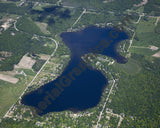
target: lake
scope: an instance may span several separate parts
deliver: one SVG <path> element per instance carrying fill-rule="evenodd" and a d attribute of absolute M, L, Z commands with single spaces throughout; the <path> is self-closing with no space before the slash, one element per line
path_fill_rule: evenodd
<path fill-rule="evenodd" d="M 64 43 L 68 46 L 71 52 L 71 59 L 67 66 L 63 72 L 58 78 L 31 92 L 24 95 L 21 101 L 22 104 L 36 108 L 36 112 L 38 115 L 42 115 L 46 114 L 50 112 L 58 112 L 68 110 L 75 112 L 83 111 L 87 109 L 95 107 L 101 100 L 101 96 L 105 87 L 107 86 L 108 82 L 105 76 L 99 70 L 93 69 L 90 65 L 86 63 L 80 58 L 86 54 L 91 53 L 91 49 L 100 49 L 99 45 L 102 40 L 109 42 L 109 46 L 105 47 L 99 54 L 105 55 L 114 59 L 119 63 L 126 63 L 127 59 L 120 55 L 117 51 L 117 47 L 119 42 L 123 40 L 128 39 L 128 35 L 124 32 L 114 32 L 111 37 L 110 31 L 111 33 L 115 30 L 112 28 L 100 28 L 93 26 L 76 32 L 66 32 L 61 34 L 61 38 L 62 38 Z M 115 39 L 115 35 L 117 35 L 116 37 Z"/>

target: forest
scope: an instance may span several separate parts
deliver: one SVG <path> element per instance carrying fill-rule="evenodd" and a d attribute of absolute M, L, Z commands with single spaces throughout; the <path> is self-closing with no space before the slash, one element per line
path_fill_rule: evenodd
<path fill-rule="evenodd" d="M 160 1 L 158 0 L 149 0 L 147 4 L 146 4 L 144 8 L 144 12 L 152 15 L 159 16 L 160 16 Z"/>
<path fill-rule="evenodd" d="M 132 126 L 138 128 L 142 127 L 149 128 L 158 128 L 160 123 L 160 116 L 159 118 L 160 112 L 160 98 L 159 100 L 160 94 L 160 86 L 159 88 L 160 82 L 159 80 L 160 76 L 160 60 L 155 58 L 147 57 L 143 55 L 133 54 L 131 59 L 134 59 L 141 68 L 142 69 L 138 73 L 134 74 L 127 73 L 120 69 L 118 69 L 121 78 L 119 83 L 118 88 L 116 91 L 116 94 L 112 97 L 112 101 L 109 107 L 113 109 L 114 113 L 125 113 L 125 117 L 127 118 L 128 117 L 133 116 L 135 121 L 129 121 L 129 122 L 125 120 L 122 124 L 121 128 L 128 127 Z"/>
<path fill-rule="evenodd" d="M 23 56 L 24 55 L 28 52 L 29 53 L 40 54 L 38 53 L 48 54 L 50 55 L 53 51 L 55 49 L 48 46 L 44 46 L 44 43 L 46 42 L 35 40 L 37 39 L 31 39 L 33 35 L 27 34 L 28 33 L 17 32 L 12 28 L 10 28 L 2 34 L 0 36 L 0 51 L 5 51 L 13 53 L 11 54 L 13 55 L 0 62 L 1 66 L 0 67 L 0 71 L 4 71 L 13 70 L 13 65 L 18 63 Z M 11 32 L 14 32 L 15 34 L 13 37 L 11 34 Z"/>

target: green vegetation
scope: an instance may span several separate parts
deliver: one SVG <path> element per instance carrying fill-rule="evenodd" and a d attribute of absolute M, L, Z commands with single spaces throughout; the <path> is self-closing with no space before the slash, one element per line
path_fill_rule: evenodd
<path fill-rule="evenodd" d="M 32 0 L 33 2 L 36 1 L 34 2 L 39 2 L 50 3 L 54 4 L 59 0 Z"/>
<path fill-rule="evenodd" d="M 91 65 L 104 73 L 109 80 L 109 84 L 104 91 L 99 104 L 94 108 L 81 112 L 75 114 L 69 111 L 50 113 L 41 117 L 35 115 L 33 109 L 22 105 L 17 102 L 19 96 L 27 85 L 37 73 L 31 70 L 25 69 L 19 69 L 18 72 L 24 71 L 27 75 L 25 78 L 23 75 L 15 75 L 15 77 L 20 79 L 17 84 L 12 84 L 0 80 L 0 117 L 2 117 L 9 108 L 15 103 L 17 107 L 12 114 L 16 120 L 6 118 L 0 123 L 0 127 L 5 128 L 22 128 L 34 128 L 38 127 L 36 123 L 38 121 L 43 122 L 42 127 L 53 127 L 58 128 L 62 127 L 81 128 L 88 128 L 95 127 L 97 123 L 99 114 L 102 109 L 111 88 L 114 78 L 116 81 L 99 123 L 101 127 L 107 127 L 116 128 L 120 118 L 116 115 L 124 115 L 120 128 L 128 128 L 132 127 L 137 128 L 158 128 L 160 123 L 160 98 L 160 87 L 159 89 L 160 81 L 159 82 L 160 74 L 160 60 L 150 57 L 159 50 L 153 51 L 149 49 L 150 44 L 159 47 L 160 47 L 160 21 L 156 24 L 157 17 L 153 16 L 160 16 L 160 4 L 159 0 L 149 0 L 146 5 L 139 7 L 134 7 L 133 4 L 139 4 L 143 0 L 113 0 L 103 3 L 103 0 L 61 0 L 64 5 L 74 7 L 76 8 L 69 8 L 53 5 L 59 0 L 39 0 L 27 1 L 20 7 L 16 6 L 21 3 L 16 0 L 10 0 L 16 3 L 10 2 L 0 3 L 0 18 L 4 18 L 3 15 L 13 15 L 13 19 L 17 19 L 14 17 L 20 17 L 17 21 L 16 26 L 20 31 L 15 31 L 13 24 L 10 28 L 3 32 L 0 36 L 0 51 L 6 51 L 12 54 L 10 56 L 4 57 L 4 55 L 0 53 L 0 57 L 5 59 L 0 62 L 0 70 L 12 70 L 14 64 L 17 64 L 24 54 L 28 53 L 33 58 L 38 60 L 33 67 L 35 71 L 39 70 L 45 61 L 38 58 L 35 54 L 51 54 L 55 48 L 55 44 L 48 38 L 37 37 L 33 38 L 34 34 L 46 36 L 54 36 L 53 38 L 59 41 L 58 48 L 55 54 L 36 79 L 27 91 L 31 91 L 37 88 L 41 85 L 54 79 L 62 72 L 68 63 L 70 52 L 67 46 L 64 44 L 59 36 L 63 32 L 69 30 L 80 15 L 85 7 L 88 13 L 84 14 L 79 21 L 73 28 L 74 30 L 81 29 L 83 27 L 97 24 L 104 27 L 108 23 L 112 23 L 112 25 L 116 25 L 128 14 L 132 14 L 135 19 L 138 20 L 139 14 L 145 13 L 145 15 L 138 24 L 130 24 L 129 28 L 134 29 L 136 34 L 132 46 L 136 46 L 130 48 L 131 57 L 126 64 L 119 64 L 115 62 L 112 66 L 108 64 L 114 60 L 108 57 L 100 55 L 94 59 Z M 43 29 L 49 30 L 50 34 L 46 35 L 42 33 L 39 27 L 34 23 L 38 22 L 41 26 L 41 23 L 47 23 Z M 127 50 L 129 45 L 128 41 L 124 41 L 120 45 L 126 44 L 124 49 Z M 111 115 L 106 112 L 109 108 L 115 115 Z M 44 4 L 43 2 L 53 3 L 49 5 Z M 38 4 L 33 3 L 38 1 L 43 3 Z M 133 32 L 127 32 L 132 36 Z M 126 55 L 126 52 L 120 54 Z M 151 18 L 147 16 L 151 14 Z M 4 23 L 0 20 L 0 24 Z M 122 51 L 121 47 L 118 51 Z M 33 115 L 29 112 L 33 111 Z"/>
<path fill-rule="evenodd" d="M 25 17 L 21 17 L 16 24 L 18 29 L 22 31 L 26 32 L 33 35 L 33 34 L 42 35 L 43 35 L 43 34 L 40 29 L 39 27 L 38 29 L 38 27 L 32 20 L 27 17 L 23 16 Z"/>
<path fill-rule="evenodd" d="M 4 33 L 0 35 L 0 42 L 1 48 L 0 46 L 0 51 L 7 51 L 12 53 L 12 56 L 7 58 L 3 61 L 1 62 L 1 66 L 0 70 L 11 70 L 13 69 L 13 65 L 18 63 L 19 61 L 26 52 L 31 47 L 27 45 L 31 43 L 30 37 L 31 38 L 30 36 L 25 34 L 16 32 L 15 34 L 17 35 L 13 36 L 10 34 L 13 30 L 12 29 L 8 29 L 8 30 L 4 32 Z"/>
<path fill-rule="evenodd" d="M 118 20 L 119 22 L 120 16 L 116 16 L 118 17 L 113 16 L 113 14 L 107 13 L 102 13 L 100 14 L 96 12 L 93 13 L 85 14 L 84 14 L 81 19 L 73 28 L 78 28 L 76 27 L 82 28 L 83 25 L 83 27 L 85 26 L 89 26 L 101 23 L 104 23 L 105 26 L 107 22 L 108 23 L 111 22 L 116 24 L 117 22 Z"/>
<path fill-rule="evenodd" d="M 16 4 L 14 3 L 1 3 L 0 1 L 0 12 L 3 13 L 15 14 L 19 15 L 23 15 L 27 12 L 29 8 L 27 7 L 21 7 L 21 8 L 16 6 Z"/>
<path fill-rule="evenodd" d="M 142 19 L 138 25 L 136 29 L 136 31 L 138 34 L 145 33 L 154 32 L 155 26 L 156 18 L 149 18 L 146 17 L 142 18 Z"/>
<path fill-rule="evenodd" d="M 5 122 L 2 122 L 0 125 L 0 127 L 4 127 L 5 125 L 5 128 L 22 128 L 20 127 L 27 128 L 39 128 L 39 127 L 34 125 L 35 123 L 36 122 L 32 123 L 31 122 L 29 123 L 26 121 L 22 121 L 16 122 L 11 119 L 5 119 Z"/>
<path fill-rule="evenodd" d="M 152 55 L 156 53 L 158 51 L 152 51 L 152 50 L 148 48 L 145 48 L 141 47 L 143 48 L 139 47 L 141 48 L 131 47 L 130 50 L 131 53 L 135 53 L 143 55 Z"/>
<path fill-rule="evenodd" d="M 48 24 L 48 28 L 47 29 L 54 34 L 60 33 L 64 31 L 67 31 L 68 28 L 71 27 L 71 26 L 75 20 L 79 15 L 79 10 L 73 9 L 68 9 L 67 7 L 67 9 L 60 7 L 62 6 L 55 6 L 51 5 L 47 6 L 42 6 L 41 9 L 38 9 L 38 7 L 35 8 L 29 11 L 31 12 L 27 15 L 32 18 L 33 21 L 43 22 Z"/>
<path fill-rule="evenodd" d="M 119 118 L 116 117 L 112 117 L 111 115 L 109 123 L 111 127 L 112 128 L 117 128 L 117 123 L 118 125 Z"/>
<path fill-rule="evenodd" d="M 54 34 L 59 34 L 63 32 L 66 32 L 67 30 L 67 29 L 71 28 L 73 24 L 79 16 L 82 11 L 82 9 L 73 9 L 69 10 L 70 12 L 70 17 L 66 18 L 60 18 L 56 16 L 54 16 L 54 23 L 50 24 L 49 23 L 47 29 Z"/>
<path fill-rule="evenodd" d="M 133 59 L 129 59 L 127 63 L 125 64 L 120 64 L 116 63 L 114 66 L 115 69 L 116 67 L 116 70 L 122 71 L 126 73 L 131 75 L 134 74 L 138 73 L 141 69 L 140 66 L 139 66 L 137 61 Z"/>
<path fill-rule="evenodd" d="M 159 47 L 160 47 L 160 43 L 159 42 L 160 38 L 160 34 L 158 33 L 159 29 L 159 23 L 156 27 L 156 24 L 155 26 L 156 18 L 155 19 L 153 18 L 149 18 L 145 17 L 143 18 L 142 18 L 140 22 L 137 26 L 136 31 L 136 35 L 133 41 L 133 45 L 135 46 L 139 46 L 148 47 L 151 45 L 153 45 Z M 141 49 L 143 51 L 151 53 L 151 50 L 143 49 Z M 135 48 L 133 48 L 132 50 L 131 48 L 131 53 L 134 49 L 135 51 Z M 136 47 L 136 51 L 141 50 L 137 48 Z"/>
<path fill-rule="evenodd" d="M 25 55 L 28 51 L 29 53 L 40 54 L 38 53 L 51 54 L 53 52 L 53 48 L 52 48 L 48 46 L 44 46 L 45 42 L 44 43 L 42 39 L 41 41 L 35 39 L 31 39 L 32 37 L 32 35 L 25 33 L 20 32 L 16 32 L 14 29 L 10 28 L 7 31 L 3 32 L 0 36 L 0 51 L 5 51 L 13 53 L 11 54 L 13 55 L 7 58 L 3 61 L 0 62 L 1 65 L 0 70 L 8 71 L 13 69 L 13 65 L 18 63 L 24 54 Z M 15 34 L 14 36 L 10 34 L 12 33 L 10 32 L 14 32 Z"/>
<path fill-rule="evenodd" d="M 30 82 L 33 77 L 29 76 L 27 76 L 27 79 L 24 79 L 24 76 L 20 75 L 15 76 L 18 78 L 19 78 L 19 82 L 17 84 L 13 84 L 0 80 L 0 95 L 1 93 L 0 102 L 0 118 L 4 115 L 9 108 L 16 102 L 17 102 L 17 100 L 20 95 L 24 90 L 26 86 L 25 81 L 26 83 Z"/>
<path fill-rule="evenodd" d="M 37 72 L 39 71 L 42 66 L 45 62 L 45 60 L 37 60 L 35 64 L 33 66 L 33 70 Z"/>
<path fill-rule="evenodd" d="M 59 57 L 63 55 L 69 55 L 70 54 L 70 50 L 69 49 L 65 44 L 61 42 L 59 45 L 59 46 L 55 54 L 56 57 Z"/>
<path fill-rule="evenodd" d="M 86 0 L 88 1 L 84 0 L 64 0 L 64 1 L 67 5 L 71 5 L 72 6 L 86 8 L 91 9 L 95 9 L 99 11 L 115 11 L 119 12 L 124 11 L 133 7 L 133 4 L 137 4 L 141 2 L 141 0 L 118 0 L 110 1 L 107 3 L 103 3 L 103 1 L 101 0 Z"/>
<path fill-rule="evenodd" d="M 160 32 L 160 22 L 158 22 L 156 28 L 155 27 L 155 32 L 159 34 Z"/>
<path fill-rule="evenodd" d="M 18 72 L 24 71 L 24 73 L 30 76 L 35 76 L 36 74 L 36 73 L 29 69 L 23 69 L 19 68 L 18 70 L 16 69 Z"/>
<path fill-rule="evenodd" d="M 118 85 L 118 90 L 116 91 L 116 95 L 112 96 L 112 101 L 109 107 L 113 109 L 114 113 L 119 113 L 117 114 L 124 113 L 127 117 L 131 116 L 135 117 L 135 121 L 130 123 L 129 126 L 138 127 L 158 127 L 160 118 L 159 116 L 160 112 L 160 107 L 159 109 L 160 102 L 160 98 L 159 100 L 160 94 L 160 90 L 159 86 L 160 84 L 159 79 L 160 75 L 159 73 L 160 67 L 160 63 L 159 59 L 153 59 L 153 58 L 149 60 L 142 56 L 135 54 L 131 58 L 139 62 L 142 69 L 141 72 L 131 76 L 130 74 L 122 72 L 120 72 L 120 81 Z M 123 128 L 128 126 L 127 124 L 131 122 L 125 122 L 121 127 Z"/>
<path fill-rule="evenodd" d="M 144 12 L 150 14 L 151 15 L 160 16 L 160 1 L 158 0 L 149 0 L 144 9 Z"/>

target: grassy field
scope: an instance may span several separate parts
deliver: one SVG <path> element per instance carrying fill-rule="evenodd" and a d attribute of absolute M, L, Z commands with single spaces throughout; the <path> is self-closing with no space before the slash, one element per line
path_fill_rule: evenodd
<path fill-rule="evenodd" d="M 143 48 L 139 48 L 131 47 L 130 50 L 131 53 L 135 53 L 143 55 L 152 55 L 156 53 L 158 51 L 152 51 L 151 49 Z"/>
<path fill-rule="evenodd" d="M 19 70 L 18 68 L 18 72 L 21 72 L 23 70 L 25 73 L 26 74 L 30 76 L 35 76 L 36 74 L 36 73 L 29 69 L 24 69 L 20 68 Z"/>
<path fill-rule="evenodd" d="M 16 24 L 18 29 L 22 31 L 26 32 L 33 35 L 34 34 L 43 35 L 43 34 L 40 29 L 30 18 L 24 16 L 20 18 Z"/>
<path fill-rule="evenodd" d="M 23 78 L 25 77 L 21 75 L 16 75 L 15 77 L 19 78 L 19 82 L 17 84 L 13 84 L 0 80 L 0 96 L 1 94 L 0 99 L 0 118 L 4 116 L 4 115 L 11 106 L 12 105 L 16 102 L 18 98 L 24 90 L 28 83 L 32 80 L 34 73 L 32 71 L 26 70 L 25 69 L 25 73 L 28 74 L 27 77 L 27 79 Z M 33 75 L 31 76 L 28 75 Z"/>
<path fill-rule="evenodd" d="M 124 72 L 131 75 L 138 73 L 141 69 L 141 68 L 138 64 L 138 62 L 133 59 L 129 59 L 127 63 L 125 64 L 120 64 L 116 63 L 114 64 L 114 68 L 116 68 L 116 69 Z"/>
<path fill-rule="evenodd" d="M 150 14 L 151 15 L 160 16 L 160 1 L 158 0 L 149 0 L 144 9 L 144 12 Z"/>
<path fill-rule="evenodd" d="M 157 24 L 157 26 L 155 25 L 156 19 L 157 18 L 150 18 L 144 17 L 146 18 L 142 18 L 139 24 L 137 25 L 135 38 L 134 38 L 133 42 L 133 46 L 139 46 L 148 47 L 150 45 L 154 45 L 158 47 L 160 47 L 160 43 L 159 42 L 160 38 L 160 34 L 157 32 L 155 31 L 157 30 L 159 26 Z M 140 49 L 143 50 L 145 49 Z"/>
<path fill-rule="evenodd" d="M 141 34 L 139 33 L 143 33 L 154 32 L 155 26 L 156 18 L 143 18 L 138 25 L 136 29 L 136 33 Z"/>

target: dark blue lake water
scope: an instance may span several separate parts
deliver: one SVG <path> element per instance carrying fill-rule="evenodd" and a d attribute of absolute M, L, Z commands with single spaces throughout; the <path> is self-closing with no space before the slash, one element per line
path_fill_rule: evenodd
<path fill-rule="evenodd" d="M 43 115 L 50 112 L 56 112 L 60 111 L 69 110 L 76 112 L 85 110 L 96 106 L 99 102 L 101 98 L 102 93 L 108 82 L 105 76 L 99 71 L 94 69 L 84 62 L 81 58 L 84 55 L 91 52 L 89 49 L 97 49 L 97 51 L 101 51 L 100 54 L 108 56 L 113 58 L 119 63 L 126 63 L 127 61 L 125 58 L 118 54 L 116 50 L 118 43 L 123 40 L 128 39 L 127 33 L 123 32 L 119 32 L 113 33 L 114 28 L 105 28 L 89 27 L 85 29 L 77 32 L 70 32 L 62 33 L 61 36 L 65 44 L 70 48 L 71 52 L 71 59 L 68 65 L 60 76 L 55 80 L 51 82 L 44 85 L 36 90 L 24 95 L 21 100 L 22 104 L 30 106 L 35 107 L 38 115 Z M 102 48 L 101 44 L 102 40 L 108 41 L 109 45 Z M 112 36 L 108 33 L 112 32 Z M 115 39 L 115 34 L 117 36 Z"/>

